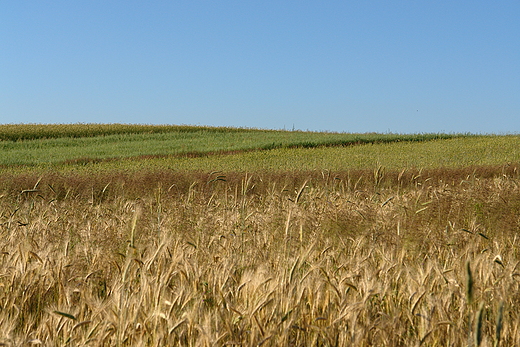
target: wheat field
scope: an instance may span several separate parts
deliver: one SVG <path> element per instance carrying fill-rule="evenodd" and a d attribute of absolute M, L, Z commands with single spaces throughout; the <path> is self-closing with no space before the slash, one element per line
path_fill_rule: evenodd
<path fill-rule="evenodd" d="M 334 346 L 520 346 L 520 317 L 516 308 L 520 303 L 520 255 L 516 245 L 520 223 L 520 178 L 515 166 L 504 167 L 418 171 L 388 171 L 381 167 L 372 170 L 343 172 L 253 173 L 192 173 L 152 172 L 139 177 L 120 174 L 112 176 L 32 175 L 4 178 L 0 198 L 0 344 L 7 346 Z"/>

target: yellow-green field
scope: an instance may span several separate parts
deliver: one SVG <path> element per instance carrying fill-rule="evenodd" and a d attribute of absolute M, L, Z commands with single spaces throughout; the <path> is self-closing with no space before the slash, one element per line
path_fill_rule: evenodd
<path fill-rule="evenodd" d="M 396 134 L 360 134 L 262 130 L 252 129 L 218 128 L 176 126 L 136 126 L 116 125 L 24 125 L 19 128 L 13 125 L 0 125 L 0 166 L 22 165 L 27 166 L 57 166 L 69 163 L 109 160 L 117 160 L 125 158 L 162 157 L 186 157 L 259 151 L 282 148 L 309 148 L 347 146 L 372 143 L 389 143 L 403 141 L 411 141 L 420 142 L 438 139 L 470 137 L 467 135 L 423 134 L 408 135 Z"/>
<path fill-rule="evenodd" d="M 217 170 L 228 171 L 251 172 L 267 170 L 272 171 L 299 171 L 328 170 L 337 171 L 367 169 L 374 169 L 380 166 L 393 170 L 400 170 L 408 168 L 422 169 L 429 168 L 459 168 L 471 166 L 504 165 L 520 162 L 520 136 L 484 136 L 415 142 L 401 141 L 396 142 L 347 146 L 304 148 L 283 148 L 268 150 L 255 151 L 244 153 L 211 155 L 195 158 L 186 157 L 168 158 L 153 158 L 146 160 L 129 160 L 95 164 L 88 169 L 103 170 L 114 170 L 125 168 L 129 170 L 138 163 L 138 169 L 147 168 L 153 169 L 166 168 L 178 171 L 201 171 L 208 172 Z"/>
<path fill-rule="evenodd" d="M 4 149 L 33 153 L 15 164 L 4 163 L 0 170 L 0 344 L 11 346 L 31 345 L 54 346 L 520 346 L 520 252 L 517 245 L 520 227 L 519 136 L 333 134 L 270 132 L 267 142 L 259 130 L 185 128 L 184 143 L 200 146 L 182 150 L 179 128 L 150 128 L 115 125 L 46 126 L 47 133 L 12 125 L 0 130 L 19 137 L 0 141 Z M 82 148 L 77 143 L 88 143 L 93 154 L 97 145 L 117 140 L 138 145 L 109 155 L 58 156 L 52 161 L 47 153 L 66 153 L 68 148 Z M 146 152 L 157 138 L 164 147 L 156 153 Z M 249 143 L 236 146 L 236 138 Z M 144 152 L 134 152 L 140 142 Z"/>

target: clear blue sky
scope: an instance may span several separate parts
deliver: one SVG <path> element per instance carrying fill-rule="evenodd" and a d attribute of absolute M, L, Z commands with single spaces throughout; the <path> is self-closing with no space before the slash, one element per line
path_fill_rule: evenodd
<path fill-rule="evenodd" d="M 520 4 L 519 0 L 481 1 L 389 1 L 269 1 L 203 1 L 17 0 L 0 2 L 0 123 L 114 123 L 181 124 L 354 132 L 390 132 L 405 133 L 428 132 L 520 133 Z"/>

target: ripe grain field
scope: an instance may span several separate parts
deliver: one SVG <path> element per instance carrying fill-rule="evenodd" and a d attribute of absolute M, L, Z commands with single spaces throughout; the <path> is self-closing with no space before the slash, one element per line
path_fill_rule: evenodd
<path fill-rule="evenodd" d="M 515 137 L 481 137 L 476 136 L 420 142 L 379 143 L 345 147 L 285 148 L 237 154 L 73 162 L 3 167 L 0 176 L 0 343 L 8 346 L 31 345 L 58 346 L 226 346 L 520 346 L 520 316 L 516 308 L 520 303 L 520 255 L 516 244 L 520 227 L 520 182 Z"/>

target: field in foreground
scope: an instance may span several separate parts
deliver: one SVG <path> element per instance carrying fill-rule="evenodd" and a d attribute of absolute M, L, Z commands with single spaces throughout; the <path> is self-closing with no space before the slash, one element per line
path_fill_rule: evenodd
<path fill-rule="evenodd" d="M 0 343 L 5 345 L 80 346 L 227 346 L 465 346 L 474 342 L 483 346 L 520 346 L 520 269 L 520 253 L 516 246 L 520 224 L 520 178 L 516 165 L 463 169 L 400 170 L 324 171 L 273 173 L 205 173 L 162 171 L 127 174 L 77 176 L 73 174 L 41 173 L 4 177 L 0 194 Z"/>
<path fill-rule="evenodd" d="M 520 225 L 519 136 L 336 134 L 197 127 L 110 125 L 8 125 L 0 127 L 0 345 L 83 346 L 458 346 L 520 346 L 520 269 L 520 252 L 516 246 Z"/>

